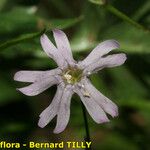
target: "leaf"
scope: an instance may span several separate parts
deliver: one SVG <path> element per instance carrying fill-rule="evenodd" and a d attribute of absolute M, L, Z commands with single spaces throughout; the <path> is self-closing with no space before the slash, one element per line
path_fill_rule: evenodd
<path fill-rule="evenodd" d="M 16 33 L 17 31 L 17 33 L 21 31 L 23 33 L 25 33 L 29 31 L 36 31 L 37 29 L 37 20 L 38 18 L 33 14 L 35 14 L 33 10 L 34 9 L 36 8 L 34 7 L 26 7 L 28 8 L 20 7 L 17 7 L 13 8 L 13 9 L 9 11 L 4 13 L 4 12 L 0 14 L 0 20 L 4 20 L 0 22 L 0 33 L 5 35 L 9 34 L 15 31 Z"/>
<path fill-rule="evenodd" d="M 81 16 L 76 18 L 62 19 L 51 19 L 50 21 L 46 21 L 46 25 L 47 29 L 52 29 L 56 28 L 63 29 L 70 27 L 74 25 L 82 20 L 83 20 L 84 16 Z"/>
<path fill-rule="evenodd" d="M 0 82 L 1 91 L 0 94 L 0 105 L 3 105 L 10 102 L 11 101 L 18 100 L 19 96 L 16 91 L 15 87 L 13 87 L 11 83 L 10 83 L 6 80 L 5 79 L 1 79 Z"/>
<path fill-rule="evenodd" d="M 86 3 L 82 13 L 84 15 L 84 19 L 81 23 L 77 28 L 77 30 L 74 35 L 71 42 L 72 49 L 75 51 L 84 51 L 91 48 L 95 46 L 95 42 L 98 35 L 98 33 L 102 25 L 102 21 L 100 25 L 99 20 L 103 20 L 102 19 L 104 16 L 104 12 L 102 11 L 99 12 L 99 10 L 98 6 L 94 5 L 93 5 L 90 3 Z M 96 11 L 93 11 L 94 10 Z"/>
<path fill-rule="evenodd" d="M 16 8 L 9 12 L 2 14 L 0 14 L 0 19 L 4 21 L 0 22 L 0 33 L 3 34 L 10 33 L 8 34 L 14 36 L 13 33 L 17 31 L 18 32 L 26 33 L 28 31 L 27 29 L 29 24 L 30 31 L 31 30 L 37 30 L 38 26 L 42 30 L 34 33 L 30 33 L 24 34 L 16 38 L 9 40 L 5 42 L 0 45 L 0 50 L 1 50 L 19 43 L 24 41 L 32 39 L 38 37 L 44 33 L 45 31 L 44 27 L 46 27 L 47 31 L 53 29 L 53 28 L 57 28 L 64 29 L 70 27 L 74 25 L 83 19 L 83 16 L 77 17 L 78 18 L 62 19 L 55 19 L 49 20 L 39 18 L 41 17 L 36 17 L 33 12 L 34 7 L 32 7 L 27 9 L 23 8 Z M 0 39 L 5 39 L 4 36 L 2 37 L 0 37 Z"/>
<path fill-rule="evenodd" d="M 120 42 L 121 48 L 124 52 L 131 53 L 150 53 L 149 46 L 150 48 L 150 34 L 142 31 L 143 30 L 138 30 L 138 29 L 127 24 L 126 24 L 120 23 L 122 24 L 115 25 L 110 28 L 105 31 L 107 32 L 102 33 L 101 36 L 104 39 L 115 39 Z"/>
<path fill-rule="evenodd" d="M 1 0 L 0 5 L 0 12 L 2 10 L 5 5 L 7 1 L 8 0 Z"/>
<path fill-rule="evenodd" d="M 71 9 L 69 2 L 68 4 L 68 1 L 58 0 L 60 1 L 52 0 L 51 1 L 47 1 L 48 4 L 52 6 L 50 7 L 54 7 L 52 8 L 56 7 L 56 11 L 58 12 L 63 16 L 68 17 L 73 16 L 74 12 L 72 11 L 72 7 Z"/>
<path fill-rule="evenodd" d="M 92 78 L 92 82 L 96 87 L 96 88 L 106 96 L 116 103 L 119 106 L 125 106 L 141 110 L 145 110 L 150 111 L 150 103 L 146 97 L 148 97 L 149 94 L 146 87 L 144 87 L 140 81 L 136 79 L 134 75 L 129 72 L 129 70 L 122 66 L 123 67 L 112 68 L 106 69 L 100 72 L 99 77 L 97 73 L 97 75 L 92 75 L 91 80 Z"/>
<path fill-rule="evenodd" d="M 99 146 L 100 147 L 102 148 L 100 149 L 107 150 L 113 150 L 111 149 L 118 150 L 139 150 L 138 146 L 130 139 L 126 137 L 125 137 L 121 134 L 114 133 L 109 131 L 105 136 L 99 144 L 97 141 L 97 147 L 98 145 L 97 150 Z"/>
<path fill-rule="evenodd" d="M 129 99 L 133 99 L 141 97 L 141 98 L 146 96 L 147 94 L 147 89 L 138 81 L 140 80 L 135 80 L 137 79 L 133 76 L 134 75 L 130 73 L 129 70 L 122 66 L 121 67 L 113 68 L 108 70 L 108 71 L 110 74 L 112 78 L 112 91 L 117 99 L 117 97 L 120 99 L 127 101 Z"/>
<path fill-rule="evenodd" d="M 135 108 L 141 110 L 150 112 L 150 101 L 149 103 L 148 99 L 138 98 L 132 99 L 134 98 L 130 99 L 130 98 L 126 100 L 128 101 L 123 100 L 119 100 L 118 103 L 120 106 L 124 106 L 132 108 Z"/>
<path fill-rule="evenodd" d="M 134 15 L 133 19 L 136 20 L 140 20 L 145 14 L 149 12 L 150 8 L 150 1 L 144 1 L 144 4 L 138 9 Z"/>
<path fill-rule="evenodd" d="M 0 45 L 0 49 L 2 50 L 6 48 L 14 45 L 24 41 L 32 39 L 38 37 L 44 33 L 45 31 L 45 29 L 39 32 L 28 34 L 23 35 L 17 38 L 15 38 L 4 43 Z"/>
<path fill-rule="evenodd" d="M 3 125 L 1 126 L 4 128 L 0 129 L 0 130 L 1 133 L 12 132 L 10 133 L 15 132 L 21 132 L 27 129 L 28 129 L 28 128 L 27 124 L 19 122 L 20 123 L 15 122 L 9 123 L 11 122 L 7 123 L 6 125 L 6 123 Z"/>
<path fill-rule="evenodd" d="M 106 0 L 89 0 L 89 2 L 99 5 L 102 5 L 106 3 Z"/>

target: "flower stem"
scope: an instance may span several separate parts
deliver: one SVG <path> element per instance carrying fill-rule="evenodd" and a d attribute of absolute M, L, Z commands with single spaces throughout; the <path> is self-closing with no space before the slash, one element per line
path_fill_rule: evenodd
<path fill-rule="evenodd" d="M 132 19 L 132 18 L 129 17 L 125 14 L 110 4 L 108 4 L 107 0 L 88 0 L 93 3 L 101 6 L 102 7 L 103 7 L 110 12 L 126 22 L 127 22 L 132 25 L 139 29 L 141 29 L 146 32 L 150 32 L 150 29 L 145 27 Z"/>
<path fill-rule="evenodd" d="M 90 142 L 91 142 L 90 133 L 89 128 L 88 121 L 86 113 L 86 111 L 85 107 L 81 101 L 82 110 L 83 114 L 84 122 L 85 127 L 86 135 L 84 139 L 85 141 Z M 90 148 L 85 148 L 85 150 L 92 150 L 90 145 Z"/>
<path fill-rule="evenodd" d="M 11 40 L 7 41 L 4 43 L 0 45 L 0 50 L 2 50 L 6 48 L 17 44 L 27 40 L 33 39 L 40 36 L 44 33 L 46 29 L 42 29 L 44 30 L 34 33 L 27 34 L 20 36 L 22 37 L 15 38 Z"/>
<path fill-rule="evenodd" d="M 107 10 L 115 15 L 121 19 L 129 23 L 137 28 L 141 29 L 145 31 L 150 32 L 150 30 L 146 28 L 132 19 L 117 9 L 113 6 L 109 4 L 106 4 L 105 6 Z"/>

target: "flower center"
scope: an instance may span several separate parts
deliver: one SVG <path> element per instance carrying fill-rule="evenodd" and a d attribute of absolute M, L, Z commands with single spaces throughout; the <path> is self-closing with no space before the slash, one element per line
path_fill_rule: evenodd
<path fill-rule="evenodd" d="M 67 69 L 63 71 L 62 76 L 63 79 L 65 83 L 72 84 L 74 84 L 80 81 L 81 80 L 83 71 L 81 69 L 74 67 L 68 67 Z"/>

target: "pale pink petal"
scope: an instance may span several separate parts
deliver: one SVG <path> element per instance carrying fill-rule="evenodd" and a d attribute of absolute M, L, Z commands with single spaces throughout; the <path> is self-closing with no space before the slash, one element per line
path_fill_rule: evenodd
<path fill-rule="evenodd" d="M 56 44 L 58 49 L 64 57 L 65 59 L 69 64 L 70 65 L 74 65 L 75 63 L 75 62 L 73 58 L 71 49 L 69 41 L 66 35 L 63 31 L 56 29 L 54 29 L 53 32 Z"/>
<path fill-rule="evenodd" d="M 40 118 L 38 124 L 39 127 L 43 128 L 56 116 L 59 109 L 60 103 L 62 97 L 63 91 L 62 87 L 59 85 L 57 86 L 57 90 L 55 95 L 50 105 L 40 114 Z"/>
<path fill-rule="evenodd" d="M 23 88 L 16 89 L 18 90 L 24 94 L 29 96 L 33 96 L 37 95 L 41 93 L 53 85 L 58 83 L 59 82 L 55 77 L 51 76 L 51 77 L 44 79 L 39 80 L 36 82 L 35 82 L 32 84 Z"/>
<path fill-rule="evenodd" d="M 96 123 L 100 123 L 109 122 L 109 120 L 106 115 L 102 108 L 97 104 L 92 96 L 92 95 L 87 96 L 83 94 L 85 93 L 83 92 L 87 92 L 89 91 L 85 91 L 79 88 L 76 88 L 75 92 L 80 96 L 81 100 L 85 106 L 90 115 Z"/>
<path fill-rule="evenodd" d="M 53 44 L 48 38 L 45 34 L 43 34 L 40 39 L 41 43 L 43 49 L 49 57 L 53 59 L 58 65 L 59 66 L 62 68 L 66 67 L 66 65 L 67 65 L 65 60 L 61 53 L 60 52 Z"/>
<path fill-rule="evenodd" d="M 41 79 L 49 78 L 51 76 L 57 75 L 61 73 L 61 70 L 57 68 L 58 69 L 55 69 L 47 71 L 18 71 L 14 76 L 14 80 L 24 82 L 34 82 Z"/>
<path fill-rule="evenodd" d="M 119 48 L 119 43 L 117 41 L 113 40 L 107 40 L 101 43 L 95 48 L 94 48 L 90 54 L 82 61 L 79 63 L 79 65 L 82 69 L 83 68 L 95 62 L 101 58 L 103 56 L 111 51 L 111 50 Z"/>
<path fill-rule="evenodd" d="M 91 72 L 96 72 L 104 68 L 107 68 L 119 66 L 123 64 L 126 60 L 127 59 L 125 54 L 121 53 L 120 54 L 116 54 L 110 55 L 106 57 L 100 58 L 100 60 L 96 61 L 97 62 L 91 64 L 84 69 L 84 72 L 89 72 L 93 73 Z"/>
<path fill-rule="evenodd" d="M 87 90 L 96 102 L 105 112 L 109 114 L 113 117 L 118 116 L 118 108 L 116 104 L 106 97 L 101 93 L 93 86 L 89 80 L 89 79 L 86 78 L 83 82 L 84 85 Z"/>
<path fill-rule="evenodd" d="M 54 130 L 54 133 L 58 134 L 59 133 L 63 131 L 66 127 L 69 121 L 70 115 L 70 107 L 71 99 L 73 92 L 71 86 L 72 85 L 67 85 L 66 88 L 65 88 L 61 99 L 60 106 L 57 116 L 57 122 L 56 126 Z"/>

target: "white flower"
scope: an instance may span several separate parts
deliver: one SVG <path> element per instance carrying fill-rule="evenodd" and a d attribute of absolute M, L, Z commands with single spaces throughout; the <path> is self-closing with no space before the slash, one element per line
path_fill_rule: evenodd
<path fill-rule="evenodd" d="M 73 58 L 70 45 L 67 37 L 63 31 L 56 29 L 52 31 L 53 33 L 57 48 L 54 45 L 48 38 L 45 34 L 41 36 L 41 44 L 43 49 L 49 57 L 53 59 L 57 64 L 58 68 L 52 70 L 46 71 L 20 71 L 15 74 L 14 80 L 24 82 L 31 82 L 31 85 L 21 88 L 17 89 L 24 94 L 30 96 L 34 96 L 39 94 L 53 85 L 57 83 L 57 90 L 55 95 L 50 105 L 40 114 L 40 118 L 38 124 L 42 128 L 46 126 L 56 115 L 57 117 L 57 123 L 53 133 L 59 133 L 63 131 L 66 127 L 68 123 L 70 116 L 70 110 L 71 98 L 73 93 L 77 93 L 80 97 L 87 110 L 95 122 L 100 123 L 108 122 L 109 120 L 106 114 L 107 113 L 113 117 L 118 116 L 118 109 L 116 105 L 110 100 L 101 93 L 93 86 L 88 78 L 89 75 L 107 67 L 108 68 L 122 65 L 126 59 L 126 55 L 122 53 L 120 54 L 114 54 L 106 56 L 110 51 L 114 49 L 119 48 L 118 42 L 114 40 L 108 40 L 101 43 L 95 48 L 93 50 L 84 60 L 77 63 Z"/>

